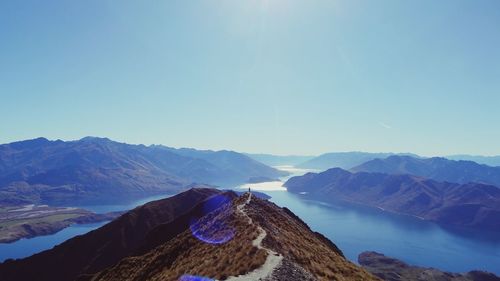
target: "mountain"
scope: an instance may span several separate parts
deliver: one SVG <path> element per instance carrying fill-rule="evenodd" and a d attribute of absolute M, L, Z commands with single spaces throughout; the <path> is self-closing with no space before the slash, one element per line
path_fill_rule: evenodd
<path fill-rule="evenodd" d="M 450 156 L 446 156 L 445 158 L 452 160 L 462 160 L 471 161 L 475 162 L 479 164 L 484 164 L 490 166 L 496 167 L 500 166 L 500 156 L 486 156 L 466 155 L 452 155 Z"/>
<path fill-rule="evenodd" d="M 364 252 L 359 255 L 358 260 L 359 264 L 363 266 L 367 270 L 376 276 L 381 278 L 382 280 L 391 281 L 421 280 L 438 281 L 500 281 L 500 277 L 493 275 L 495 274 L 479 271 L 471 271 L 464 274 L 444 272 L 433 268 L 427 268 L 412 266 L 393 258 L 387 257 L 382 254 L 374 252 Z"/>
<path fill-rule="evenodd" d="M 214 203 L 206 212 L 220 206 L 223 201 L 217 200 L 216 196 L 224 193 L 215 189 L 195 188 L 169 198 L 151 202 L 130 211 L 102 227 L 87 234 L 73 238 L 51 249 L 24 259 L 7 261 L 0 265 L 0 280 L 75 280 L 79 275 L 94 273 L 114 264 L 123 258 L 141 250 L 146 251 L 160 243 L 162 239 L 170 239 L 186 229 L 192 216 L 201 215 L 204 211 L 199 203 L 206 202 Z M 229 197 L 236 197 L 231 193 L 227 193 Z"/>
<path fill-rule="evenodd" d="M 349 169 L 356 166 L 368 161 L 379 158 L 385 158 L 392 155 L 397 155 L 393 153 L 378 153 L 356 152 L 334 152 L 324 154 L 297 165 L 298 168 L 321 170 L 325 170 L 336 167 L 344 169 Z M 417 155 L 409 154 L 397 154 L 400 155 L 412 155 L 418 157 Z"/>
<path fill-rule="evenodd" d="M 152 194 L 177 192 L 185 189 L 187 185 L 194 182 L 225 186 L 230 186 L 246 182 L 250 178 L 258 176 L 275 177 L 282 176 L 282 172 L 251 159 L 243 154 L 227 151 L 208 151 L 178 150 L 157 146 L 133 145 L 115 142 L 105 138 L 87 137 L 77 141 L 50 141 L 43 138 L 0 145 L 0 204 L 20 204 L 31 203 L 64 204 L 84 201 L 94 203 L 98 201 L 119 201 Z"/>
<path fill-rule="evenodd" d="M 242 183 L 252 177 L 279 177 L 288 175 L 288 173 L 283 171 L 277 170 L 266 165 L 246 155 L 232 151 L 223 150 L 219 151 L 203 150 L 197 150 L 189 148 L 183 148 L 177 149 L 164 146 L 153 146 L 156 148 L 164 149 L 185 157 L 204 160 L 221 169 L 226 175 L 217 175 L 220 182 L 223 178 L 225 182 Z"/>
<path fill-rule="evenodd" d="M 279 155 L 263 154 L 248 154 L 248 153 L 244 155 L 246 155 L 255 160 L 270 166 L 295 166 L 302 163 L 310 160 L 314 158 L 314 156 L 309 156 L 289 155 L 283 156 Z"/>
<path fill-rule="evenodd" d="M 409 174 L 432 179 L 439 181 L 446 181 L 465 184 L 465 183 L 474 182 L 500 186 L 500 167 L 492 167 L 480 164 L 470 161 L 456 161 L 438 157 L 430 158 L 416 158 L 408 156 L 391 156 L 384 159 L 377 159 L 369 161 L 354 168 L 350 171 L 357 172 L 361 171 L 366 172 L 374 172 L 392 174 Z"/>
<path fill-rule="evenodd" d="M 392 175 L 380 173 L 370 173 L 364 172 L 352 173 L 338 168 L 334 168 L 321 173 L 308 173 L 303 176 L 290 178 L 285 184 L 289 192 L 304 194 L 303 196 L 323 201 L 343 200 L 379 208 L 384 210 L 413 216 L 447 225 L 451 225 L 463 227 L 470 227 L 500 231 L 500 189 L 495 186 L 475 183 L 461 184 L 446 182 L 440 182 L 406 174 L 400 175 Z"/>
<path fill-rule="evenodd" d="M 233 192 L 224 192 L 211 189 L 192 189 L 173 197 L 150 203 L 126 213 L 118 219 L 92 232 L 72 239 L 52 249 L 25 259 L 4 262 L 0 267 L 0 281 L 47 280 L 108 280 L 219 280 L 305 280 L 379 280 L 358 266 L 346 260 L 340 250 L 330 241 L 319 233 L 315 233 L 302 221 L 286 208 L 280 208 L 268 201 L 257 198 L 248 193 L 238 197 Z"/>

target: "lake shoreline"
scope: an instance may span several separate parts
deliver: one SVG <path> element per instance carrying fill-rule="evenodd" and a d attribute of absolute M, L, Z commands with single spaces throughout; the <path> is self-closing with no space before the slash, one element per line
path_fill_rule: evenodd
<path fill-rule="evenodd" d="M 289 208 L 306 222 L 313 229 L 323 234 L 338 245 L 340 249 L 345 252 L 348 259 L 357 264 L 358 254 L 367 251 L 374 251 L 381 252 L 417 266 L 432 267 L 449 272 L 467 272 L 473 270 L 480 270 L 500 274 L 500 268 L 496 265 L 500 264 L 500 239 L 491 232 L 474 231 L 467 229 L 448 228 L 431 221 L 423 220 L 403 214 L 388 212 L 362 204 L 355 204 L 346 201 L 330 202 L 325 202 L 303 197 L 301 195 L 286 191 L 262 191 L 273 198 L 269 200 L 280 206 Z"/>
<path fill-rule="evenodd" d="M 28 205 L 3 207 L 0 213 L 0 244 L 4 244 L 13 243 L 22 239 L 28 239 L 41 236 L 54 234 L 72 225 L 79 224 L 89 224 L 110 221 L 122 214 L 122 212 L 113 212 L 102 214 L 97 214 L 87 210 L 73 207 L 52 207 L 45 205 L 36 205 L 32 204 Z"/>

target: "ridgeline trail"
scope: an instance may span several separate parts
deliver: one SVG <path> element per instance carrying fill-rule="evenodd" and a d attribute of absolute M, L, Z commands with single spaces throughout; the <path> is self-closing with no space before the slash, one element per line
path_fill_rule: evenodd
<path fill-rule="evenodd" d="M 267 235 L 267 233 L 261 226 L 257 226 L 259 234 L 252 242 L 253 246 L 266 251 L 267 255 L 266 260 L 263 265 L 256 269 L 243 275 L 236 276 L 232 276 L 227 279 L 229 281 L 251 281 L 264 279 L 270 276 L 275 269 L 279 267 L 283 259 L 283 256 L 270 249 L 266 248 L 262 246 L 262 242 Z M 254 223 L 252 219 L 248 216 L 245 210 L 245 207 L 250 204 L 252 196 L 251 192 L 247 192 L 248 196 L 247 200 L 243 203 L 237 206 L 237 212 L 248 219 L 248 224 L 253 225 Z"/>

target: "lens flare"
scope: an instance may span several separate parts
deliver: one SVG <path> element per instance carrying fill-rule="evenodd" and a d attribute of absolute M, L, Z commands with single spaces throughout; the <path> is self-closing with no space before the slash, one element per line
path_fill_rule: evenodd
<path fill-rule="evenodd" d="M 221 218 L 213 219 L 208 219 L 204 216 L 226 204 L 230 204 L 231 200 L 229 197 L 222 195 L 211 197 L 202 207 L 202 213 L 200 217 L 192 218 L 189 226 L 193 236 L 202 241 L 209 244 L 222 244 L 231 240 L 235 236 L 234 228 Z"/>
<path fill-rule="evenodd" d="M 190 226 L 191 231 L 194 236 L 200 240 L 206 243 L 213 244 L 222 244 L 227 242 L 231 240 L 234 236 L 234 231 L 232 227 L 228 227 L 225 223 L 217 221 L 215 222 L 211 222 L 210 225 L 206 225 L 203 221 L 199 221 L 193 220 Z"/>
<path fill-rule="evenodd" d="M 217 195 L 210 198 L 204 203 L 203 208 L 203 215 L 205 215 L 213 211 L 221 206 L 230 202 L 231 202 L 231 200 L 228 196 L 222 195 Z"/>
<path fill-rule="evenodd" d="M 208 278 L 199 276 L 187 275 L 182 275 L 179 279 L 178 281 L 215 281 L 212 279 Z"/>

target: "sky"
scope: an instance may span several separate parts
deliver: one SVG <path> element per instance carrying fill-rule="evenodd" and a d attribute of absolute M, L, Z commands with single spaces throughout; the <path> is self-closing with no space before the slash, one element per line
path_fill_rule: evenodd
<path fill-rule="evenodd" d="M 73 140 L 88 136 L 100 136 L 123 142 L 281 154 L 317 154 L 334 151 L 411 152 L 427 156 L 457 154 L 500 155 L 500 1 L 424 0 L 418 1 L 396 0 L 294 0 L 138 1 L 120 0 L 52 1 L 0 1 L 0 144 L 42 136 L 51 139 Z"/>

